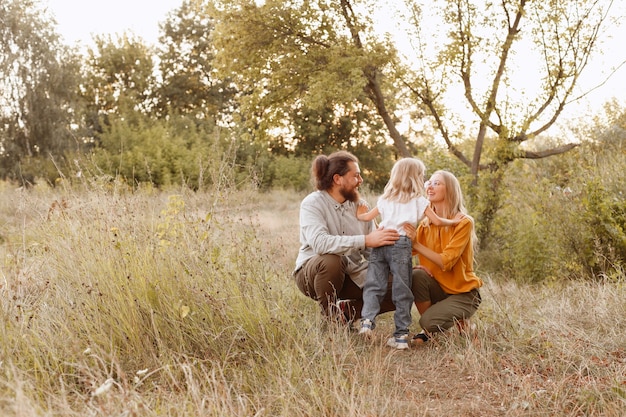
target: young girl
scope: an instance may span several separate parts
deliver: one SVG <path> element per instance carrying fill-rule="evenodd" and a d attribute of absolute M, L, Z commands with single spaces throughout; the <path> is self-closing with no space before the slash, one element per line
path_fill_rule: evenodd
<path fill-rule="evenodd" d="M 411 310 L 414 299 L 411 289 L 412 271 L 412 242 L 402 226 L 407 223 L 415 227 L 426 215 L 433 224 L 440 226 L 453 226 L 459 223 L 460 219 L 451 220 L 438 217 L 431 208 L 425 194 L 424 182 L 425 166 L 421 161 L 415 158 L 403 158 L 396 162 L 392 168 L 389 181 L 386 185 L 383 194 L 378 201 L 377 206 L 368 212 L 365 205 L 358 206 L 357 217 L 362 221 L 370 221 L 381 215 L 380 227 L 396 229 L 400 235 L 400 239 L 391 245 L 373 248 L 369 260 L 366 280 L 363 289 L 363 304 L 361 327 L 359 333 L 369 337 L 375 326 L 375 319 L 380 310 L 380 304 L 386 294 L 390 272 L 393 277 L 392 288 L 392 299 L 396 307 L 394 315 L 395 330 L 393 336 L 386 344 L 397 349 L 407 349 L 409 328 L 411 321 Z"/>

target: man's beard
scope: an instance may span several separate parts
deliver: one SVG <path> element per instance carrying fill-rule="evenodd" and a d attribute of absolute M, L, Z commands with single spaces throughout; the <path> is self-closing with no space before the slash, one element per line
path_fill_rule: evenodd
<path fill-rule="evenodd" d="M 343 187 L 339 190 L 343 198 L 347 200 L 355 203 L 360 201 L 360 196 L 357 188 L 351 189 L 347 189 Z"/>

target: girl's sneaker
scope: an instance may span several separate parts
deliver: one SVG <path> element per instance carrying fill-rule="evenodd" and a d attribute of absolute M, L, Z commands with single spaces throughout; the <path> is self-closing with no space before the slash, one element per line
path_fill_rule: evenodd
<path fill-rule="evenodd" d="M 359 334 L 367 337 L 371 337 L 373 327 L 373 323 L 371 320 L 367 319 L 363 319 L 361 322 L 361 326 L 359 330 Z"/>
<path fill-rule="evenodd" d="M 387 346 L 400 350 L 408 349 L 409 348 L 408 341 L 408 335 L 402 335 L 394 337 L 388 339 L 387 342 Z"/>

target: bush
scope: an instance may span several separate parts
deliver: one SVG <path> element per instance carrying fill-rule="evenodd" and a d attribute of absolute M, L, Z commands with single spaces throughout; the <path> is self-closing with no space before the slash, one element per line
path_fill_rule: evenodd
<path fill-rule="evenodd" d="M 310 172 L 312 160 L 309 158 L 304 158 L 292 156 L 286 156 L 278 155 L 271 163 L 269 169 L 271 172 L 271 184 L 272 188 L 285 189 L 293 189 L 297 191 L 311 190 L 311 177 Z"/>
<path fill-rule="evenodd" d="M 211 121 L 201 121 L 183 116 L 173 116 L 168 120 L 157 120 L 137 114 L 130 120 L 122 117 L 110 119 L 108 126 L 100 137 L 99 145 L 93 150 L 92 161 L 99 171 L 98 175 L 120 176 L 131 184 L 150 183 L 158 187 L 176 184 L 183 184 L 195 189 L 222 183 L 226 177 L 231 181 L 236 177 L 231 170 L 235 169 L 235 149 L 228 135 L 223 136 Z"/>
<path fill-rule="evenodd" d="M 620 276 L 626 264 L 626 205 L 624 193 L 626 181 L 622 172 L 626 162 L 624 147 L 626 140 L 626 130 L 612 128 L 596 132 L 596 141 L 583 143 L 577 148 L 561 156 L 535 161 L 518 161 L 510 166 L 505 179 L 507 191 L 502 200 L 503 205 L 497 214 L 493 232 L 493 239 L 480 255 L 481 267 L 487 270 L 497 271 L 518 281 L 533 281 Z"/>

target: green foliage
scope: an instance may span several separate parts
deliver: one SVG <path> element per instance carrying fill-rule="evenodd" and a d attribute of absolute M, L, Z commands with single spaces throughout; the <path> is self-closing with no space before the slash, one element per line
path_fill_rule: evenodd
<path fill-rule="evenodd" d="M 43 181 L 52 186 L 56 184 L 60 176 L 58 167 L 53 159 L 42 157 L 26 157 L 21 160 L 19 166 L 19 183 L 30 185 L 32 185 L 39 181 Z M 67 159 L 63 158 L 59 158 L 59 163 L 65 163 Z"/>
<path fill-rule="evenodd" d="M 31 184 L 41 172 L 29 169 L 36 166 L 35 159 L 53 157 L 62 160 L 64 151 L 81 146 L 73 138 L 70 126 L 76 122 L 77 98 L 76 91 L 79 75 L 79 63 L 74 52 L 62 45 L 55 31 L 51 17 L 33 1 L 2 0 L 0 4 L 0 14 L 2 22 L 0 29 L 0 178 L 11 179 L 26 185 Z"/>
<path fill-rule="evenodd" d="M 467 189 L 471 197 L 471 206 L 476 214 L 476 233 L 481 247 L 485 247 L 489 242 L 492 237 L 492 232 L 493 222 L 502 206 L 505 192 L 502 188 L 503 180 L 505 173 L 505 169 L 497 169 L 499 170 L 483 172 L 478 179 L 478 182 L 471 183 Z"/>
<path fill-rule="evenodd" d="M 582 191 L 583 198 L 581 202 L 582 210 L 581 219 L 587 226 L 590 232 L 586 242 L 590 253 L 582 254 L 581 259 L 594 274 L 606 274 L 617 265 L 626 265 L 626 201 L 623 195 L 613 193 L 605 186 L 603 178 L 593 178 L 586 182 L 585 187 Z"/>
<path fill-rule="evenodd" d="M 626 203 L 624 193 L 626 182 L 622 172 L 626 162 L 624 150 L 626 139 L 625 130 L 618 119 L 607 128 L 595 130 L 597 137 L 595 141 L 584 143 L 575 150 L 559 158 L 524 162 L 519 161 L 512 165 L 506 176 L 502 204 L 494 223 L 493 238 L 480 255 L 482 269 L 501 272 L 504 276 L 526 282 L 536 282 L 574 278 L 617 277 L 626 266 Z"/>
<path fill-rule="evenodd" d="M 372 122 L 372 114 L 367 114 L 367 110 L 360 106 L 353 106 L 343 109 L 336 109 L 329 106 L 319 110 L 302 107 L 294 110 L 290 116 L 294 127 L 293 142 L 295 156 L 308 156 L 322 154 L 328 154 L 337 149 L 345 149 L 352 146 L 358 141 L 363 141 L 365 131 L 375 127 Z M 284 141 L 288 138 L 280 138 Z"/>
<path fill-rule="evenodd" d="M 96 47 L 88 50 L 88 55 L 84 68 L 84 79 L 81 92 L 88 105 L 88 110 L 85 121 L 93 124 L 86 126 L 94 132 L 100 132 L 103 128 L 101 124 L 104 118 L 105 124 L 108 116 L 120 115 L 124 112 L 136 110 L 148 113 L 153 106 L 152 97 L 155 86 L 154 68 L 151 48 L 144 44 L 141 39 L 131 35 L 123 34 L 114 39 L 110 36 L 100 36 L 95 39 Z"/>
<path fill-rule="evenodd" d="M 462 177 L 465 173 L 469 173 L 469 169 L 451 154 L 448 149 L 441 145 L 441 144 L 431 140 L 423 144 L 415 147 L 415 156 L 423 161 L 426 166 L 426 175 L 429 176 L 435 171 L 440 170 L 447 170 L 453 172 L 458 178 Z"/>
<path fill-rule="evenodd" d="M 572 213 L 569 201 L 550 181 L 541 179 L 542 173 L 534 170 L 532 166 L 517 162 L 512 169 L 517 174 L 507 177 L 506 187 L 508 191 L 503 197 L 503 204 L 494 223 L 493 237 L 480 253 L 480 266 L 482 270 L 498 271 L 505 277 L 524 282 L 540 282 L 561 279 L 565 271 L 573 267 L 571 262 L 575 256 L 564 256 L 566 251 L 561 242 L 567 240 L 573 231 Z"/>
<path fill-rule="evenodd" d="M 100 146 L 93 150 L 92 161 L 98 169 L 98 174 L 107 174 L 113 177 L 121 176 L 132 184 L 147 182 L 159 187 L 167 185 L 184 184 L 195 189 L 202 188 L 207 185 L 221 184 L 225 177 L 231 177 L 232 163 L 228 161 L 229 155 L 229 140 L 222 136 L 209 121 L 202 122 L 182 116 L 172 117 L 168 120 L 155 120 L 138 113 L 130 114 L 123 118 L 109 118 L 109 125 L 101 135 Z M 228 167 L 224 173 L 225 163 Z"/>
<path fill-rule="evenodd" d="M 300 158 L 293 156 L 285 156 L 279 155 L 274 158 L 270 166 L 272 173 L 271 178 L 269 178 L 272 188 L 283 189 L 292 189 L 298 191 L 305 191 L 311 189 L 310 167 L 312 162 L 310 158 Z"/>
<path fill-rule="evenodd" d="M 383 137 L 371 137 L 368 141 L 363 141 L 348 149 L 358 157 L 360 162 L 360 167 L 364 181 L 364 186 L 372 191 L 381 192 L 388 181 L 391 169 L 398 157 L 393 147 L 386 143 Z"/>
<path fill-rule="evenodd" d="M 213 25 L 207 11 L 207 2 L 184 0 L 180 7 L 173 11 L 161 26 L 160 44 L 158 48 L 159 68 L 162 78 L 156 92 L 157 107 L 161 117 L 171 113 L 189 113 L 217 119 L 220 113 L 225 112 L 234 92 L 227 77 L 224 80 L 217 78 L 213 66 L 215 51 L 212 40 Z"/>
<path fill-rule="evenodd" d="M 368 146 L 376 147 L 379 138 L 385 136 L 382 123 L 368 90 L 372 86 L 365 74 L 375 74 L 376 81 L 384 85 L 388 109 L 393 109 L 395 102 L 394 82 L 387 79 L 395 52 L 394 48 L 382 41 L 376 41 L 368 16 L 360 14 L 352 20 L 349 15 L 350 4 L 332 1 L 312 2 L 267 1 L 260 4 L 245 1 L 215 1 L 213 13 L 215 22 L 214 43 L 218 52 L 215 62 L 219 74 L 230 77 L 240 93 L 236 96 L 238 120 L 251 132 L 254 139 L 269 144 L 273 152 L 281 154 L 292 152 L 297 156 L 312 156 L 338 149 L 350 149 L 361 143 L 360 154 L 369 153 Z M 354 29 L 369 42 L 359 45 L 350 29 Z"/>

